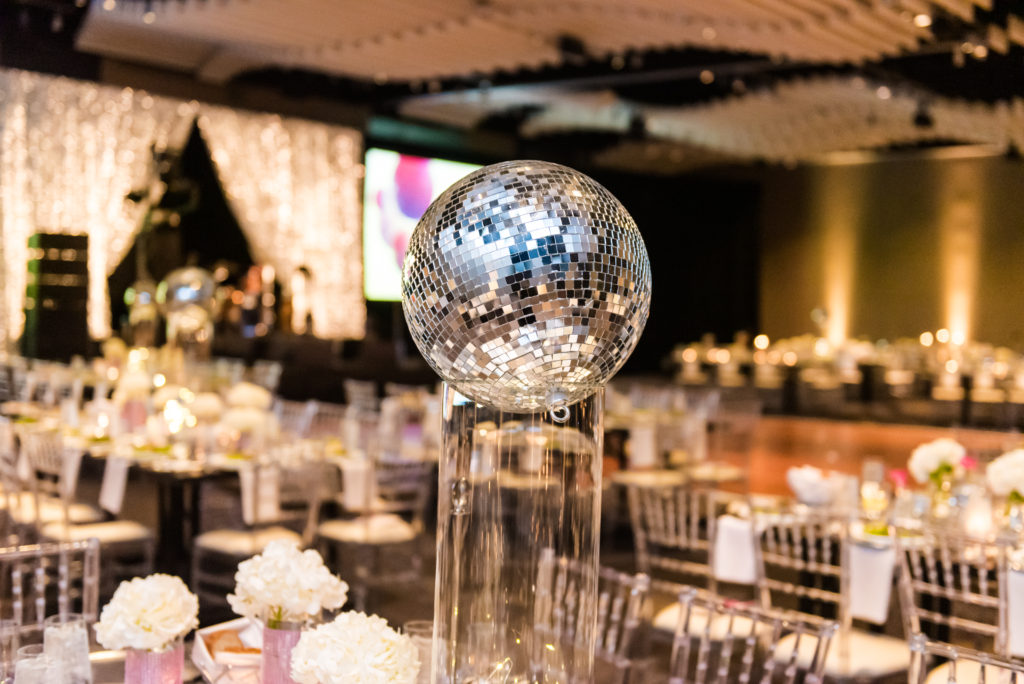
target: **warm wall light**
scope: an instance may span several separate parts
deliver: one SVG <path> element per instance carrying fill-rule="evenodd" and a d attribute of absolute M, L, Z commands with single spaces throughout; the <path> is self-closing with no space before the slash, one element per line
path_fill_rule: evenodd
<path fill-rule="evenodd" d="M 931 347 L 934 342 L 934 336 L 931 332 L 927 331 L 922 333 L 919 338 L 921 345 L 925 347 Z"/>
<path fill-rule="evenodd" d="M 935 339 L 941 344 L 945 344 L 949 343 L 951 337 L 949 329 L 943 328 L 938 330 L 935 334 Z"/>
<path fill-rule="evenodd" d="M 817 194 L 821 197 L 820 220 L 824 225 L 822 252 L 824 301 L 828 314 L 825 324 L 824 335 L 833 348 L 839 348 L 848 336 L 856 257 L 856 235 L 860 219 L 863 202 L 863 171 L 858 167 L 844 167 L 827 174 L 824 179 L 825 187 Z"/>
<path fill-rule="evenodd" d="M 753 341 L 753 345 L 756 349 L 761 350 L 766 350 L 770 345 L 770 340 L 768 336 L 764 334 L 760 334 L 755 337 Z"/>
<path fill-rule="evenodd" d="M 942 276 L 942 288 L 946 325 L 949 330 L 949 340 L 958 345 L 964 344 L 970 337 L 974 302 L 977 285 L 982 216 L 978 198 L 982 195 L 982 180 L 976 166 L 965 164 L 951 164 L 943 168 L 943 189 L 939 196 L 945 198 L 938 215 Z"/>

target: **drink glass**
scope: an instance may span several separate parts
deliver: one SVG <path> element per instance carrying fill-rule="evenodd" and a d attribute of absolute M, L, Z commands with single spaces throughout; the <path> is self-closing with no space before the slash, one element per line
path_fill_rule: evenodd
<path fill-rule="evenodd" d="M 429 684 L 432 664 L 433 620 L 412 620 L 404 623 L 402 631 L 409 636 L 418 650 L 420 663 L 420 668 L 416 683 L 421 684 Z"/>
<path fill-rule="evenodd" d="M 60 681 L 64 684 L 92 684 L 92 675 L 89 657 L 89 641 L 87 621 L 83 615 L 75 613 L 50 616 L 44 620 L 44 653 L 61 664 L 63 679 Z"/>
<path fill-rule="evenodd" d="M 63 678 L 60 663 L 45 653 L 43 645 L 39 644 L 32 644 L 18 649 L 15 659 L 14 668 L 14 680 L 19 684 L 50 684 L 61 681 Z"/>

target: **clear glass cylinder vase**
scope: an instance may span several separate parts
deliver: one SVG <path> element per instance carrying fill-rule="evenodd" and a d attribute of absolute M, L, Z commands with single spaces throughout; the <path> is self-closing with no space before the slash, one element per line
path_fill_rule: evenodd
<path fill-rule="evenodd" d="M 592 681 L 596 626 L 603 431 L 602 418 L 603 390 L 571 406 L 535 413 L 511 413 L 478 404 L 445 385 L 439 477 L 438 535 L 432 676 L 434 684 L 477 683 L 571 683 Z"/>

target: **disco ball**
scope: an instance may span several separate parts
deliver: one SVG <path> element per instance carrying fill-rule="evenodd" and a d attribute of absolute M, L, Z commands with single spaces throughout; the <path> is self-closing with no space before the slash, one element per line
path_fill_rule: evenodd
<path fill-rule="evenodd" d="M 594 180 L 568 167 L 541 161 L 510 161 L 479 169 L 452 185 L 431 204 L 413 232 L 403 266 L 403 308 L 412 336 L 428 363 L 458 391 L 478 402 L 518 413 L 577 402 L 607 382 L 626 360 L 637 343 L 648 316 L 651 282 L 648 254 L 635 223 L 618 200 Z"/>
<path fill-rule="evenodd" d="M 173 270 L 161 284 L 158 290 L 158 299 L 165 307 L 166 311 L 172 312 L 194 306 L 199 306 L 208 311 L 212 310 L 215 285 L 212 275 L 204 269 L 193 266 Z"/>

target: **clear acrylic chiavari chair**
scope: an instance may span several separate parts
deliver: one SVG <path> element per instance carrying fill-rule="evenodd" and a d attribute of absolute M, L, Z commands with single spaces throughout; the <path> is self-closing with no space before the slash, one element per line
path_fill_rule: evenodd
<path fill-rule="evenodd" d="M 911 634 L 910 643 L 912 659 L 908 684 L 1024 684 L 1024 662 L 964 647 L 955 646 L 951 644 L 929 640 L 923 633 Z M 929 671 L 934 658 L 946 659 L 946 663 L 933 670 Z"/>
<path fill-rule="evenodd" d="M 347 517 L 327 520 L 319 525 L 316 533 L 317 545 L 323 556 L 350 584 L 353 603 L 357 610 L 364 610 L 370 588 L 415 580 L 421 575 L 422 565 L 423 520 L 432 483 L 436 483 L 435 463 L 417 460 L 381 459 L 368 464 L 364 496 L 346 498 L 343 491 L 335 500 Z M 345 503 L 354 499 L 361 501 L 358 509 L 346 508 Z M 342 487 L 348 488 L 353 484 L 346 473 Z"/>
<path fill-rule="evenodd" d="M 764 514 L 756 516 L 755 524 L 760 533 L 759 553 L 763 572 L 760 582 L 763 602 L 767 605 L 836 619 L 839 628 L 825 663 L 825 672 L 832 679 L 842 680 L 904 678 L 910 662 L 909 648 L 904 640 L 870 632 L 854 627 L 851 606 L 851 555 L 850 520 L 848 515 L 828 512 L 811 512 L 799 515 Z M 805 641 L 797 659 L 805 666 L 809 663 L 813 648 L 810 641 Z M 777 654 L 785 655 L 797 648 L 790 637 L 779 643 Z M 893 580 L 891 569 L 889 575 L 877 577 L 878 582 L 891 584 Z M 878 543 L 887 543 L 888 537 L 881 537 Z"/>
<path fill-rule="evenodd" d="M 837 629 L 836 622 L 797 613 L 757 607 L 700 595 L 695 588 L 686 588 L 680 595 L 679 621 L 675 633 L 671 658 L 669 684 L 727 684 L 742 682 L 818 684 L 822 681 L 828 652 Z M 717 636 L 712 634 L 712 624 L 724 624 L 726 630 Z M 784 652 L 780 646 L 788 641 L 794 644 Z M 799 655 L 806 652 L 810 655 L 804 662 Z"/>
<path fill-rule="evenodd" d="M 905 629 L 910 636 L 915 662 L 911 682 L 924 681 L 927 656 L 939 656 L 951 659 L 927 675 L 927 682 L 977 682 L 983 674 L 973 652 L 995 653 L 997 660 L 1024 656 L 1024 634 L 1013 634 L 1010 604 L 1011 578 L 1024 583 L 1024 576 L 1012 567 L 1013 545 L 1002 541 L 981 541 L 935 529 L 926 529 L 922 535 L 899 536 L 900 598 Z M 999 674 L 1000 679 L 989 676 L 990 681 L 1009 681 L 1005 675 Z M 961 668 L 956 664 L 959 660 L 967 661 Z M 993 661 L 985 663 L 995 667 L 1000 664 Z"/>
<path fill-rule="evenodd" d="M 651 577 L 651 584 L 654 589 L 676 595 L 684 585 L 702 585 L 714 594 L 715 582 L 711 569 L 712 540 L 715 534 L 716 515 L 715 494 L 712 490 L 692 487 L 686 484 L 658 486 L 631 485 L 627 485 L 627 496 L 634 539 L 637 569 Z"/>
<path fill-rule="evenodd" d="M 71 613 L 81 613 L 88 622 L 97 620 L 100 570 L 100 548 L 97 539 L 79 541 L 30 545 L 0 549 L 0 619 L 11 633 L 3 635 L 15 640 L 41 636 L 46 618 L 55 615 L 65 616 Z"/>
<path fill-rule="evenodd" d="M 556 558 L 552 549 L 545 549 L 538 565 L 534 619 L 539 634 L 571 647 L 580 647 L 585 633 L 577 628 L 583 620 L 594 618 L 596 625 L 596 644 L 594 651 L 597 663 L 595 679 L 603 684 L 622 684 L 642 678 L 646 664 L 638 648 L 650 584 L 649 578 L 642 573 L 632 575 L 604 567 L 599 568 L 596 579 L 566 558 Z M 597 606 L 579 600 L 588 582 L 597 582 Z M 589 613 L 596 609 L 596 617 Z"/>

